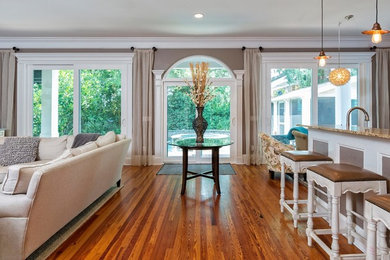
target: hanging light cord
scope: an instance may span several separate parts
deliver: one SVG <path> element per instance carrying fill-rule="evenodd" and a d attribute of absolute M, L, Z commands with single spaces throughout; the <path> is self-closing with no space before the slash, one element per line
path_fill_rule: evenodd
<path fill-rule="evenodd" d="M 340 56 L 341 36 L 340 30 L 341 26 L 341 22 L 339 22 L 338 25 L 338 66 L 340 69 Z"/>
<path fill-rule="evenodd" d="M 378 23 L 378 0 L 376 0 L 376 23 Z"/>
<path fill-rule="evenodd" d="M 323 0 L 321 0 L 321 49 L 323 52 Z"/>

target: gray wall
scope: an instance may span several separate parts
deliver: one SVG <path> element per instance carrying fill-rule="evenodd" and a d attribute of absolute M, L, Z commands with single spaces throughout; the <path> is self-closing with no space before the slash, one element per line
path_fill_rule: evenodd
<path fill-rule="evenodd" d="M 243 61 L 243 51 L 240 49 L 158 49 L 155 54 L 154 69 L 159 70 L 166 70 L 179 60 L 189 56 L 198 55 L 203 55 L 213 57 L 221 61 L 227 65 L 231 70 L 241 70 L 244 68 Z"/>

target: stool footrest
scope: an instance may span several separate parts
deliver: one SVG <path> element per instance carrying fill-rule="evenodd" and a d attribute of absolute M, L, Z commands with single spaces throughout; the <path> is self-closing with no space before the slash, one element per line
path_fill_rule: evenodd
<path fill-rule="evenodd" d="M 363 216 L 356 212 L 351 210 L 350 212 L 356 217 L 360 219 L 361 220 L 366 223 L 367 221 Z"/>
<path fill-rule="evenodd" d="M 293 210 L 287 202 L 289 201 L 284 201 L 283 206 L 283 207 L 287 209 L 291 215 L 294 215 L 294 211 Z M 314 214 L 313 212 L 313 217 L 328 217 L 328 213 L 326 212 L 315 212 Z M 302 213 L 298 213 L 298 219 L 307 219 L 308 215 L 308 213 L 306 212 L 300 212 Z"/>
<path fill-rule="evenodd" d="M 298 200 L 298 204 L 307 204 L 307 200 Z M 294 200 L 285 200 L 284 202 L 287 204 L 293 204 L 294 202 Z"/>

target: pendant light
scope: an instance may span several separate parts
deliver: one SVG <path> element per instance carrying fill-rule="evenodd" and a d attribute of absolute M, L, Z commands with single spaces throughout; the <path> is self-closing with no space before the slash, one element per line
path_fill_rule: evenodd
<path fill-rule="evenodd" d="M 318 56 L 317 56 L 314 58 L 318 60 L 318 64 L 320 67 L 324 67 L 326 64 L 326 60 L 332 57 L 326 55 L 323 48 L 323 0 L 321 0 L 321 50 Z"/>
<path fill-rule="evenodd" d="M 378 22 L 378 0 L 376 0 L 376 21 L 373 26 L 371 30 L 367 30 L 362 32 L 362 34 L 371 35 L 372 35 L 372 37 L 371 41 L 374 43 L 380 43 L 382 40 L 382 34 L 386 34 L 390 32 L 389 30 L 383 30 Z"/>
<path fill-rule="evenodd" d="M 344 67 L 340 67 L 340 56 L 341 36 L 340 30 L 341 24 L 341 22 L 339 22 L 338 27 L 338 68 L 331 71 L 329 75 L 329 80 L 333 85 L 338 86 L 342 86 L 349 82 L 350 78 L 350 71 Z M 348 21 L 353 18 L 353 15 L 349 15 L 344 18 Z"/>

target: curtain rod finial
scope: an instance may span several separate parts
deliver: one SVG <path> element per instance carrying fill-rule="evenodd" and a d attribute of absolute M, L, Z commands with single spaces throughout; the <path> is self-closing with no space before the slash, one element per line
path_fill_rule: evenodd
<path fill-rule="evenodd" d="M 11 48 L 16 52 L 20 51 L 20 49 L 16 47 Z"/>
<path fill-rule="evenodd" d="M 242 50 L 243 51 L 247 48 L 244 46 L 241 48 Z"/>
<path fill-rule="evenodd" d="M 152 47 L 153 52 L 154 51 L 155 51 L 159 50 L 155 47 Z"/>

